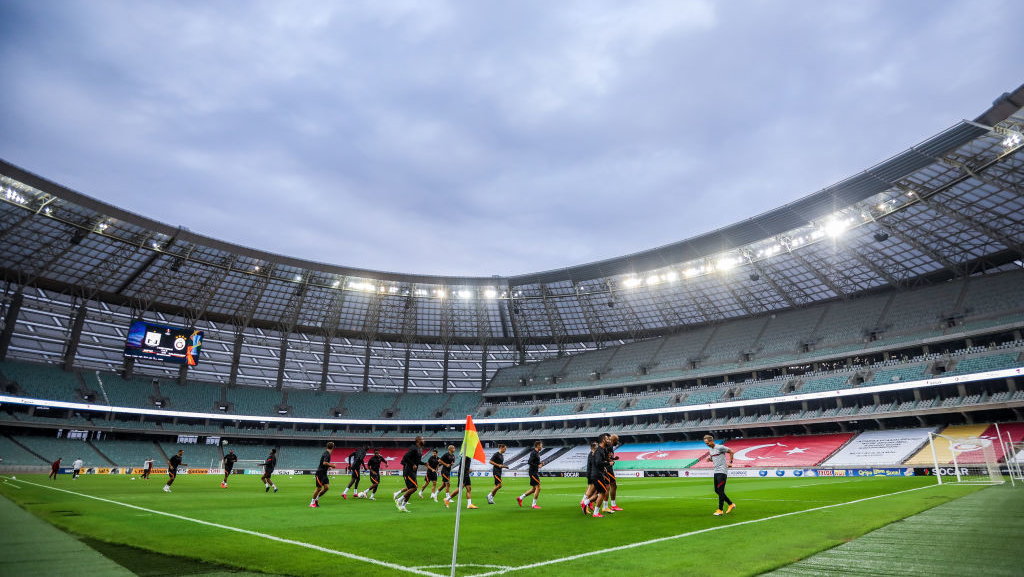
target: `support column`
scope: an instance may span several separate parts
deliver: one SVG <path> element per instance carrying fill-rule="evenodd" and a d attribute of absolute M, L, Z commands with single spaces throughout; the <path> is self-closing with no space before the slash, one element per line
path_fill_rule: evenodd
<path fill-rule="evenodd" d="M 279 350 L 279 363 L 276 380 L 276 390 L 281 391 L 283 387 L 283 381 L 285 373 L 285 367 L 288 350 L 288 335 L 283 335 L 282 337 L 281 346 Z"/>
<path fill-rule="evenodd" d="M 5 323 L 3 331 L 0 334 L 0 360 L 5 360 L 10 345 L 17 320 L 24 298 L 23 292 L 19 289 L 12 297 L 10 305 L 5 316 Z"/>
<path fill-rule="evenodd" d="M 325 337 L 323 352 L 322 368 L 321 373 L 320 386 L 319 388 L 320 392 L 325 392 L 327 387 L 329 365 L 331 349 L 330 344 L 330 339 Z"/>
<path fill-rule="evenodd" d="M 443 364 L 442 383 L 442 393 L 447 393 L 448 389 L 449 376 L 449 356 L 450 350 L 446 347 L 444 350 Z"/>
<path fill-rule="evenodd" d="M 63 357 L 63 370 L 70 372 L 73 368 L 78 346 L 80 342 L 81 333 L 83 328 L 87 313 L 86 300 L 81 303 L 72 324 L 71 333 L 66 344 L 65 351 Z"/>
<path fill-rule="evenodd" d="M 240 362 L 241 348 L 243 344 L 243 333 L 240 329 L 236 334 L 232 354 L 232 360 L 230 368 L 228 386 L 232 387 L 236 386 Z"/>
<path fill-rule="evenodd" d="M 404 360 L 403 383 L 403 393 L 407 393 L 409 388 L 409 381 L 411 353 L 411 345 L 407 345 L 405 352 Z"/>
<path fill-rule="evenodd" d="M 481 391 L 486 387 L 487 383 L 487 370 L 488 348 L 487 344 L 485 343 L 482 348 L 481 357 L 481 366 L 480 389 Z"/>
<path fill-rule="evenodd" d="M 362 388 L 363 392 L 368 392 L 369 382 L 371 350 L 372 342 L 368 340 L 366 343 L 364 357 L 364 367 Z"/>

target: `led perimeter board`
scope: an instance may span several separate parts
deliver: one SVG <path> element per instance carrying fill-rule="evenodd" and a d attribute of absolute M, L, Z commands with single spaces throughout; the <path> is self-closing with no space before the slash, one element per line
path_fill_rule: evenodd
<path fill-rule="evenodd" d="M 124 355 L 128 357 L 161 361 L 194 366 L 198 364 L 198 355 L 202 345 L 203 331 L 199 330 L 153 324 L 143 321 L 134 321 L 131 325 L 125 342 Z"/>

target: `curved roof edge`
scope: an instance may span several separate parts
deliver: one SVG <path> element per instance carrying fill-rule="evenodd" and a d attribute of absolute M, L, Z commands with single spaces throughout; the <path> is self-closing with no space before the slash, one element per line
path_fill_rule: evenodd
<path fill-rule="evenodd" d="M 195 233 L 183 227 L 175 227 L 125 210 L 75 191 L 0 159 L 0 172 L 42 191 L 105 215 L 191 243 L 267 261 L 339 275 L 400 282 L 446 285 L 489 286 L 504 284 L 515 286 L 563 281 L 581 281 L 649 270 L 704 257 L 792 230 L 890 188 L 895 181 L 934 162 L 942 155 L 989 131 L 991 127 L 1009 117 L 1024 106 L 1024 83 L 1013 91 L 1002 94 L 991 107 L 971 122 L 965 120 L 919 144 L 850 178 L 780 207 L 739 222 L 692 238 L 636 253 L 564 268 L 513 276 L 453 276 L 410 274 L 346 267 L 282 255 L 239 245 Z"/>

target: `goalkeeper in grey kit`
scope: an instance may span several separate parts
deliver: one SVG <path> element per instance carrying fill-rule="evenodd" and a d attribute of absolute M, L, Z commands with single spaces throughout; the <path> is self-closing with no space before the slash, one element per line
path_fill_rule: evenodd
<path fill-rule="evenodd" d="M 731 466 L 733 459 L 733 450 L 723 445 L 715 444 L 713 435 L 705 435 L 703 439 L 705 443 L 709 448 L 709 457 L 714 467 L 714 487 L 719 500 L 718 508 L 714 513 L 715 516 L 719 516 L 729 513 L 735 509 L 735 505 L 728 497 L 725 492 L 725 487 L 728 475 L 728 467 Z M 723 511 L 723 506 L 728 505 Z"/>

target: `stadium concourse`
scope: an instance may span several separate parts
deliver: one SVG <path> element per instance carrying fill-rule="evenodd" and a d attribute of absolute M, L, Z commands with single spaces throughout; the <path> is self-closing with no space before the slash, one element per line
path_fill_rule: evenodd
<path fill-rule="evenodd" d="M 299 474 L 314 469 L 327 440 L 337 444 L 330 459 L 341 464 L 356 447 L 380 448 L 390 470 L 418 435 L 433 449 L 459 444 L 467 415 L 473 415 L 489 455 L 497 443 L 506 443 L 510 477 L 522 476 L 533 441 L 543 440 L 544 475 L 579 476 L 592 440 L 603 432 L 619 434 L 617 473 L 657 485 L 712 474 L 701 439 L 709 432 L 734 452 L 733 477 L 774 477 L 885 476 L 928 475 L 985 464 L 993 482 L 1019 469 L 1024 432 L 1024 118 L 1023 85 L 997 98 L 989 108 L 874 166 L 798 201 L 710 233 L 647 251 L 568 268 L 513 276 L 449 277 L 386 272 L 319 263 L 236 245 L 156 221 L 79 193 L 7 161 L 0 161 L 0 474 L 46 473 L 59 456 L 64 467 L 81 457 L 90 473 L 133 473 L 151 458 L 159 470 L 177 450 L 185 450 L 188 476 L 219 470 L 226 450 L 235 450 L 246 473 L 277 448 L 278 471 Z M 876 498 L 858 495 L 837 506 Z"/>

